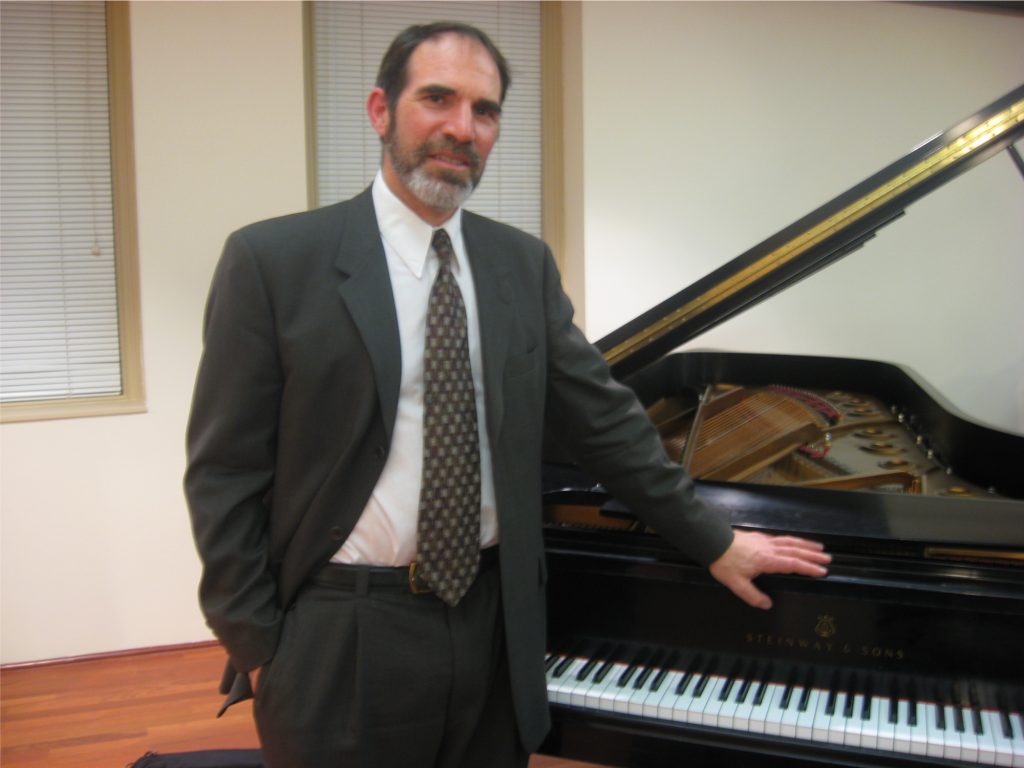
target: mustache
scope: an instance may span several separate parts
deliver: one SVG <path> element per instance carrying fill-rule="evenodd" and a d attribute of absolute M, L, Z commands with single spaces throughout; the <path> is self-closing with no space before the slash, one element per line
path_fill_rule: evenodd
<path fill-rule="evenodd" d="M 480 165 L 480 156 L 471 142 L 459 142 L 449 137 L 440 137 L 431 140 L 420 146 L 417 152 L 418 160 L 422 160 L 430 155 L 440 152 L 444 152 L 466 163 L 474 170 L 478 169 Z"/>

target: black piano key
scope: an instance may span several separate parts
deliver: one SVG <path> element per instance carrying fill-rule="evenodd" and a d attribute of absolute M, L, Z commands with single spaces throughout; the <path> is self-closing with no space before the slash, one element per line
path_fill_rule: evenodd
<path fill-rule="evenodd" d="M 976 684 L 970 683 L 968 690 L 968 694 L 970 705 L 970 709 L 972 717 L 972 724 L 975 735 L 983 735 L 985 733 L 980 711 L 980 703 L 977 691 Z"/>
<path fill-rule="evenodd" d="M 551 653 L 546 656 L 545 661 L 545 672 L 549 672 L 556 663 L 561 658 L 559 654 Z"/>
<path fill-rule="evenodd" d="M 615 663 L 611 660 L 607 660 L 600 667 L 594 677 L 593 683 L 599 683 L 603 681 Z"/>
<path fill-rule="evenodd" d="M 649 657 L 649 660 L 645 660 L 645 666 L 636 680 L 633 685 L 634 689 L 639 690 L 643 687 L 659 667 L 664 656 L 663 651 L 658 651 Z"/>
<path fill-rule="evenodd" d="M 848 719 L 853 717 L 854 713 L 854 705 L 856 693 L 858 689 L 858 684 L 856 672 L 851 671 L 849 675 L 844 708 L 843 711 L 843 716 Z"/>
<path fill-rule="evenodd" d="M 912 727 L 917 726 L 917 718 L 918 706 L 916 691 L 916 686 L 912 677 L 908 682 L 907 690 L 908 694 L 908 703 L 907 707 L 908 713 L 908 724 Z"/>
<path fill-rule="evenodd" d="M 581 669 L 577 672 L 576 679 L 580 681 L 584 680 L 589 676 L 596 666 L 602 662 L 607 656 L 610 649 L 610 645 L 601 645 L 595 653 L 591 655 Z"/>
<path fill-rule="evenodd" d="M 672 652 L 668 657 L 654 678 L 651 684 L 650 690 L 654 692 L 658 691 L 669 673 L 675 667 L 678 656 L 677 652 Z"/>
<path fill-rule="evenodd" d="M 834 715 L 835 713 L 837 698 L 840 686 L 840 673 L 837 669 L 834 673 L 828 696 L 826 702 L 826 707 L 825 712 L 830 716 Z"/>
<path fill-rule="evenodd" d="M 965 733 L 965 724 L 963 710 L 970 707 L 969 699 L 962 685 L 958 682 L 952 683 L 952 694 L 954 721 L 955 728 L 960 733 Z"/>
<path fill-rule="evenodd" d="M 701 696 L 703 693 L 717 665 L 717 659 L 713 655 L 708 661 L 701 673 L 694 690 L 694 696 Z"/>
<path fill-rule="evenodd" d="M 897 678 L 894 675 L 889 682 L 889 707 L 888 720 L 890 724 L 896 724 L 898 721 L 898 711 L 899 687 Z"/>
<path fill-rule="evenodd" d="M 796 684 L 797 672 L 795 667 L 791 669 L 786 680 L 782 698 L 781 697 L 780 706 L 783 711 L 788 710 L 791 701 L 793 690 Z"/>
<path fill-rule="evenodd" d="M 604 680 L 615 664 L 615 659 L 619 657 L 623 649 L 620 644 L 612 651 L 594 676 L 593 683 L 598 684 Z"/>
<path fill-rule="evenodd" d="M 1009 716 L 1009 709 L 1005 695 L 1001 691 L 997 696 L 997 705 L 1003 736 L 1007 739 L 1011 739 L 1014 737 L 1012 725 Z"/>
<path fill-rule="evenodd" d="M 718 697 L 719 701 L 727 701 L 735 682 L 740 673 L 742 667 L 742 663 L 740 659 L 736 659 L 730 670 L 727 680 Z"/>
<path fill-rule="evenodd" d="M 874 696 L 873 682 L 871 674 L 865 675 L 862 691 L 864 696 L 861 711 L 861 720 L 868 721 L 871 716 L 872 703 Z"/>
<path fill-rule="evenodd" d="M 571 654 L 567 654 L 562 659 L 554 668 L 553 675 L 555 677 L 561 677 L 569 666 L 575 661 L 575 656 Z"/>
<path fill-rule="evenodd" d="M 616 683 L 617 687 L 625 687 L 636 673 L 638 669 L 638 664 L 636 658 L 633 660 L 620 675 Z"/>
<path fill-rule="evenodd" d="M 742 683 L 737 693 L 736 702 L 740 704 L 744 703 L 754 682 L 757 668 L 757 661 L 751 660 L 746 669 Z"/>
<path fill-rule="evenodd" d="M 696 671 L 701 667 L 704 661 L 703 654 L 698 653 L 685 668 L 685 673 L 677 685 L 675 692 L 676 695 L 682 695 L 695 675 Z"/>
<path fill-rule="evenodd" d="M 798 712 L 806 712 L 809 705 L 809 697 L 814 684 L 815 677 L 813 668 L 808 668 L 805 676 L 803 689 L 798 706 Z"/>
<path fill-rule="evenodd" d="M 762 705 L 773 670 L 773 665 L 769 662 L 765 667 L 759 681 L 755 694 L 753 703 L 756 706 Z"/>
<path fill-rule="evenodd" d="M 947 697 L 941 685 L 937 684 L 935 687 L 936 708 L 935 713 L 935 728 L 940 731 L 946 730 L 945 705 Z"/>

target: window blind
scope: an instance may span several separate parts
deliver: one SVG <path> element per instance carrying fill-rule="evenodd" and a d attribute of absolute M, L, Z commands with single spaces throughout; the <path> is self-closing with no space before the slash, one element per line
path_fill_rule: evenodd
<path fill-rule="evenodd" d="M 105 3 L 95 2 L 3 2 L 0 6 L 0 120 L 0 380 L 0 398 L 5 402 L 83 397 L 121 393 L 121 379 L 112 190 Z"/>
<path fill-rule="evenodd" d="M 512 84 L 504 104 L 500 138 L 490 156 L 482 182 L 465 207 L 541 237 L 541 93 L 540 8 L 538 2 L 320 2 L 312 4 L 313 19 L 317 187 L 319 205 L 345 200 L 365 189 L 379 168 L 381 147 L 377 134 L 370 128 L 364 102 L 376 79 L 377 69 L 390 41 L 410 24 L 446 20 L 473 24 L 489 35 L 511 64 Z"/>

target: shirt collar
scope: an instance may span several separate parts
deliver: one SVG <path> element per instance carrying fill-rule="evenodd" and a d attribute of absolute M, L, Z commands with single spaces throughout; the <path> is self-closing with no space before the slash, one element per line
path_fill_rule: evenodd
<path fill-rule="evenodd" d="M 395 252 L 417 278 L 422 277 L 435 229 L 444 228 L 452 241 L 455 254 L 455 272 L 459 271 L 464 254 L 461 232 L 461 208 L 456 209 L 451 218 L 436 228 L 421 219 L 394 194 L 378 171 L 372 186 L 372 196 L 379 228 L 382 238 L 390 249 Z"/>

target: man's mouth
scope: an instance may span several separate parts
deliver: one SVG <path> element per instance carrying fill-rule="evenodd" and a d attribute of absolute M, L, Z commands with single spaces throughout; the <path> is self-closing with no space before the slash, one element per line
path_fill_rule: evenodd
<path fill-rule="evenodd" d="M 473 165 L 472 158 L 462 155 L 457 155 L 450 153 L 444 152 L 442 153 L 434 153 L 429 156 L 434 161 L 453 169 L 470 169 Z"/>

